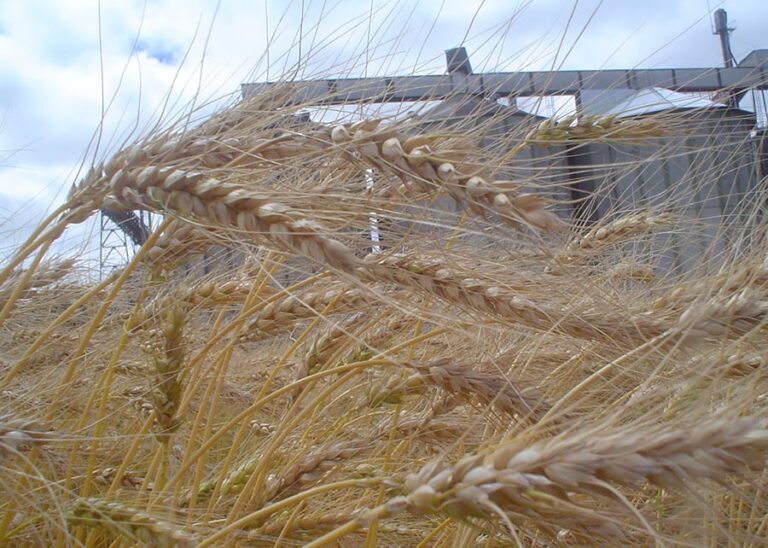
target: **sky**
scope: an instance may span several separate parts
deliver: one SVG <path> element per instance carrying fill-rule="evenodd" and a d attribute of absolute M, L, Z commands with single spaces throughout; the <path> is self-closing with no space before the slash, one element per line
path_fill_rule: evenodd
<path fill-rule="evenodd" d="M 768 48 L 765 24 L 768 19 L 768 3 L 764 0 L 578 0 L 401 0 L 397 1 L 335 0 L 101 0 L 0 0 L 0 261 L 51 208 L 59 204 L 82 168 L 142 134 L 156 122 L 184 115 L 192 104 L 210 110 L 223 101 L 236 101 L 240 82 L 300 78 L 410 74 L 441 74 L 444 70 L 444 50 L 461 44 L 467 47 L 474 71 L 505 70 L 694 67 L 721 66 L 719 40 L 712 33 L 711 12 L 721 6 L 728 10 L 734 54 L 738 61 L 753 49 Z M 75 250 L 96 233 L 95 221 L 68 232 L 62 245 Z"/>

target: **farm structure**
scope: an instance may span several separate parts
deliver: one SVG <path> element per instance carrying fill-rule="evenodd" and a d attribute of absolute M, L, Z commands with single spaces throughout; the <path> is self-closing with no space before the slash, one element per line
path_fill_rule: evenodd
<path fill-rule="evenodd" d="M 684 216 L 691 226 L 685 241 L 673 241 L 659 234 L 646 250 L 663 270 L 686 270 L 689 262 L 706 254 L 717 255 L 727 248 L 738 250 L 745 231 L 761 220 L 749 217 L 741 206 L 763 191 L 768 153 L 764 120 L 765 102 L 763 92 L 768 86 L 768 50 L 755 50 L 732 68 L 528 72 L 473 74 L 465 48 L 446 50 L 447 71 L 446 75 L 306 81 L 287 84 L 254 83 L 242 85 L 244 99 L 278 87 L 288 104 L 331 105 L 426 102 L 430 107 L 415 116 L 424 130 L 470 133 L 481 127 L 477 142 L 483 147 L 511 146 L 532 128 L 547 123 L 550 118 L 517 108 L 519 102 L 550 98 L 569 99 L 576 111 L 568 120 L 576 124 L 579 118 L 654 119 L 670 125 L 670 134 L 643 141 L 548 142 L 546 147 L 529 146 L 515 152 L 501 171 L 509 178 L 524 181 L 531 178 L 548 187 L 556 211 L 571 222 L 587 227 L 626 212 L 665 204 Z M 442 208 L 457 210 L 449 198 L 442 201 Z M 754 112 L 737 107 L 751 99 Z"/>

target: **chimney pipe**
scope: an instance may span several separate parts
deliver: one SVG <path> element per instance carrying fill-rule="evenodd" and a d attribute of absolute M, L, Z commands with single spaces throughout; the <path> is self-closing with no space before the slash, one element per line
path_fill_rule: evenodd
<path fill-rule="evenodd" d="M 472 74 L 472 69 L 466 49 L 467 48 L 462 47 L 452 48 L 445 51 L 447 68 L 448 74 L 458 74 L 467 75 Z"/>
<path fill-rule="evenodd" d="M 735 59 L 731 50 L 729 35 L 733 28 L 728 28 L 727 13 L 724 9 L 720 8 L 714 12 L 714 23 L 715 27 L 714 34 L 720 36 L 721 48 L 724 64 L 726 68 L 732 68 L 735 64 Z"/>

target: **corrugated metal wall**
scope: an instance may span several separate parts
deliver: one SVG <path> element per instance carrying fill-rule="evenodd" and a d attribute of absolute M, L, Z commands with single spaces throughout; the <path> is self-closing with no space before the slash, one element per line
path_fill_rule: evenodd
<path fill-rule="evenodd" d="M 726 252 L 736 251 L 746 245 L 745 233 L 756 220 L 750 217 L 762 191 L 758 169 L 759 157 L 757 143 L 753 133 L 754 119 L 749 113 L 719 108 L 674 113 L 672 137 L 655 140 L 651 145 L 609 143 L 583 145 L 572 150 L 571 155 L 579 155 L 586 168 L 575 176 L 583 176 L 582 184 L 589 195 L 576 218 L 587 223 L 610 218 L 643 208 L 658 207 L 671 209 L 682 216 L 674 235 L 658 235 L 645 253 L 659 257 L 658 266 L 665 270 L 687 270 L 700 262 L 703 257 L 715 258 Z"/>
<path fill-rule="evenodd" d="M 664 231 L 639 243 L 627 246 L 626 252 L 636 258 L 643 256 L 661 271 L 687 271 L 706 260 L 715 266 L 724 253 L 737 253 L 748 248 L 751 234 L 762 221 L 761 215 L 755 216 L 755 204 L 764 201 L 761 179 L 761 163 L 765 163 L 765 143 L 754 136 L 755 116 L 745 111 L 722 108 L 668 110 L 654 115 L 670 128 L 670 136 L 643 142 L 609 142 L 529 147 L 517 154 L 499 173 L 499 177 L 519 181 L 536 180 L 536 192 L 548 195 L 556 202 L 553 207 L 560 215 L 586 230 L 593 224 L 646 208 L 661 208 L 674 211 L 678 216 L 674 230 Z M 508 114 L 488 106 L 489 101 L 463 99 L 454 103 L 455 114 L 446 106 L 439 109 L 437 116 L 427 113 L 423 127 L 427 130 L 469 131 L 482 126 L 484 135 L 479 144 L 498 154 L 499 136 L 507 147 L 517 143 L 541 118 L 510 109 Z M 457 206 L 449 199 L 441 206 L 454 213 Z"/>

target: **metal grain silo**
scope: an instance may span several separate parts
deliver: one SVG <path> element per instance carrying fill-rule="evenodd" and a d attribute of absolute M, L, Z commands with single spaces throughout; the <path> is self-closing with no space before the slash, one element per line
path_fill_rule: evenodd
<path fill-rule="evenodd" d="M 594 142 L 570 147 L 568 152 L 574 196 L 581 199 L 574 212 L 577 221 L 585 225 L 640 209 L 660 208 L 672 211 L 680 215 L 676 230 L 656 236 L 646 254 L 655 257 L 656 266 L 665 271 L 686 271 L 705 259 L 715 259 L 726 250 L 737 250 L 743 246 L 760 189 L 754 114 L 697 97 L 657 88 L 636 91 L 628 90 L 585 93 L 582 114 L 586 116 L 614 116 L 624 119 L 639 119 L 653 116 L 667 131 L 667 136 L 644 142 Z"/>

